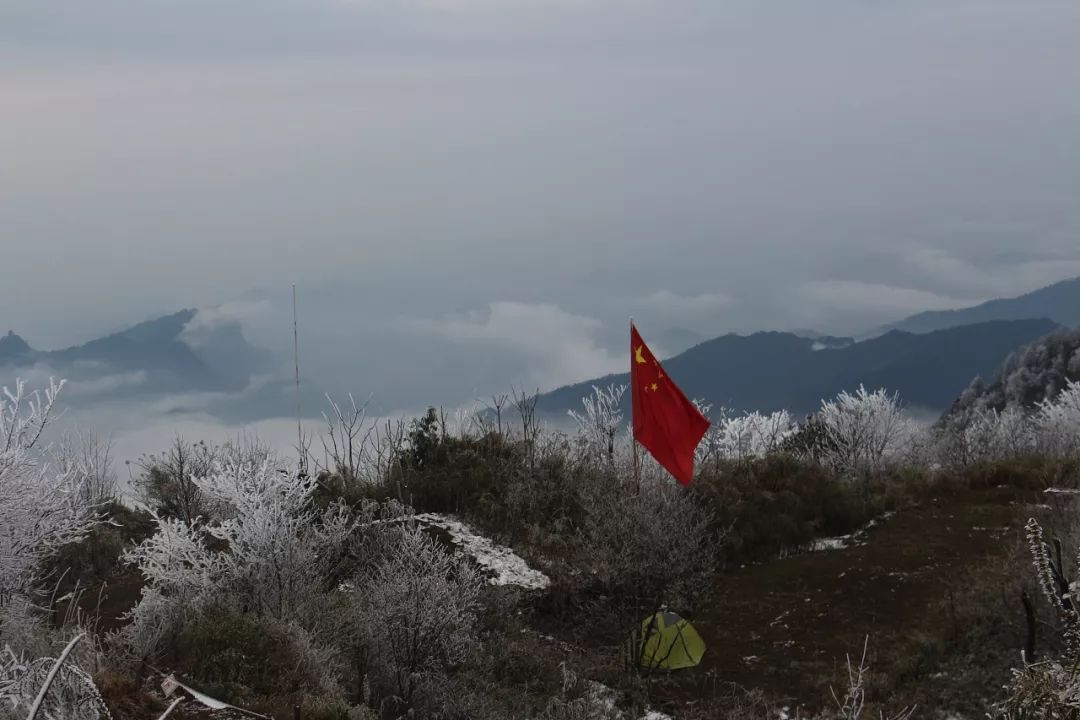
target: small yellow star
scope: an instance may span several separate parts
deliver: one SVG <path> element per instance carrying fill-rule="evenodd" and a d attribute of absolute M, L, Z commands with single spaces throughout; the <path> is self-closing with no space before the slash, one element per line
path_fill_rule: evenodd
<path fill-rule="evenodd" d="M 654 383 L 651 386 L 652 391 L 656 392 L 657 390 L 658 392 L 658 384 Z"/>

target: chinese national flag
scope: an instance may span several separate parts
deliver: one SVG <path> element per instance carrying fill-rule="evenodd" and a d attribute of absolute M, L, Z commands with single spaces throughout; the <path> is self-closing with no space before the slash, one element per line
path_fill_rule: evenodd
<path fill-rule="evenodd" d="M 634 438 L 650 452 L 653 457 L 683 485 L 687 485 L 692 481 L 695 449 L 711 424 L 666 374 L 633 325 L 631 325 L 631 359 L 632 415 Z"/>

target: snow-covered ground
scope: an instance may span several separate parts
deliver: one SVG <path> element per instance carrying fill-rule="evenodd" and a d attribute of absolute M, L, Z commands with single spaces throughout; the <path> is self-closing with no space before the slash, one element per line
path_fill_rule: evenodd
<path fill-rule="evenodd" d="M 529 589 L 544 589 L 550 584 L 549 578 L 541 572 L 529 567 L 527 563 L 511 549 L 497 544 L 476 532 L 468 525 L 450 516 L 432 513 L 425 513 L 414 517 L 417 522 L 442 529 L 450 535 L 452 542 L 492 575 L 489 581 L 491 585 L 514 585 Z"/>

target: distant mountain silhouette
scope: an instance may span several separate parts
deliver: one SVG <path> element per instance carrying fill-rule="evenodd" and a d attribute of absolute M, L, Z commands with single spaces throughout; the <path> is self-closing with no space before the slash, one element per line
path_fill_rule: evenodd
<path fill-rule="evenodd" d="M 884 327 L 883 331 L 896 330 L 921 333 L 984 322 L 999 320 L 1015 320 L 1039 318 L 1047 318 L 1064 327 L 1080 327 L 1080 277 L 1060 282 L 1015 298 L 992 300 L 970 308 L 954 310 L 924 312 Z"/>
<path fill-rule="evenodd" d="M 6 335 L 0 338 L 0 364 L 7 364 L 22 363 L 34 354 L 33 349 L 28 345 L 24 339 L 9 330 Z"/>
<path fill-rule="evenodd" d="M 656 346 L 664 357 L 670 357 L 678 354 L 708 339 L 708 337 L 695 331 L 679 327 L 674 327 L 660 332 L 655 341 Z"/>
<path fill-rule="evenodd" d="M 79 345 L 52 351 L 35 350 L 20 337 L 12 332 L 0 339 L 0 366 L 18 372 L 19 368 L 40 365 L 74 382 L 98 381 L 97 387 L 110 398 L 144 393 L 231 392 L 245 388 L 253 375 L 269 367 L 268 355 L 247 343 L 238 324 L 226 324 L 201 334 L 196 344 L 184 334 L 198 311 L 186 309 L 175 313 L 137 324 L 125 330 Z"/>
<path fill-rule="evenodd" d="M 805 338 L 791 333 L 769 332 L 747 336 L 727 335 L 698 345 L 664 363 L 669 373 L 688 395 L 738 412 L 786 409 L 802 415 L 818 409 L 822 399 L 862 385 L 899 392 L 906 405 L 941 411 L 949 405 L 974 377 L 991 375 L 1010 352 L 1059 328 L 1057 324 L 1045 319 L 981 323 L 923 334 L 894 331 L 859 343 L 840 338 Z M 555 415 L 580 407 L 581 398 L 594 386 L 629 382 L 627 373 L 562 387 L 538 398 L 538 411 Z"/>

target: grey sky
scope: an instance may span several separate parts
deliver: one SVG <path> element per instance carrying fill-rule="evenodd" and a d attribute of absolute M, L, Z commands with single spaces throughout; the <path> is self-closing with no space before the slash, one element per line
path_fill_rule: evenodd
<path fill-rule="evenodd" d="M 0 0 L 0 243 L 0 317 L 40 348 L 70 344 L 160 312 L 242 299 L 253 334 L 264 344 L 283 350 L 282 304 L 290 281 L 301 284 L 311 371 L 396 403 L 450 400 L 511 382 L 552 385 L 611 367 L 629 313 L 656 330 L 680 326 L 707 333 L 801 327 L 850 334 L 914 312 L 1014 294 L 1080 273 L 1080 5 L 1073 0 L 842 0 L 185 0 Z"/>

